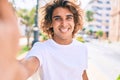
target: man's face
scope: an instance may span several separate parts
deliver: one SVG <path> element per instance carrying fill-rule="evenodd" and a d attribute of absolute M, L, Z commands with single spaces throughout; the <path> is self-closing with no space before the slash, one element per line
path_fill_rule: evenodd
<path fill-rule="evenodd" d="M 68 39 L 69 40 L 70 39 L 71 41 L 72 37 L 72 33 L 74 29 L 75 24 L 74 23 L 74 18 L 72 13 L 66 8 L 59 7 L 57 8 L 53 11 L 52 18 L 52 26 L 54 31 L 54 35 L 53 38 L 56 38 L 62 40 Z"/>

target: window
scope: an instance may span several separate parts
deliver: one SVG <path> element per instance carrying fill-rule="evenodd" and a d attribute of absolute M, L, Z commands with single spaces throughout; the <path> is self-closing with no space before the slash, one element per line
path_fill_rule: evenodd
<path fill-rule="evenodd" d="M 109 23 L 109 20 L 104 20 L 108 23 Z"/>
<path fill-rule="evenodd" d="M 98 19 L 95 20 L 98 22 L 102 22 L 102 20 Z"/>
<path fill-rule="evenodd" d="M 103 4 L 103 2 L 99 0 L 97 0 L 98 3 Z"/>
<path fill-rule="evenodd" d="M 96 13 L 97 15 L 101 16 L 103 15 L 97 12 Z"/>
<path fill-rule="evenodd" d="M 111 15 L 107 14 L 106 14 L 107 17 Z"/>
<path fill-rule="evenodd" d="M 109 26 L 104 27 L 107 29 L 109 29 Z"/>
<path fill-rule="evenodd" d="M 99 7 L 97 6 L 96 8 L 100 10 L 104 9 L 101 7 Z"/>
<path fill-rule="evenodd" d="M 110 1 L 105 2 L 108 4 L 110 4 Z"/>
<path fill-rule="evenodd" d="M 97 28 L 101 28 L 101 26 L 100 25 L 96 25 Z"/>
<path fill-rule="evenodd" d="M 109 7 L 107 7 L 106 10 L 111 10 L 111 8 Z"/>

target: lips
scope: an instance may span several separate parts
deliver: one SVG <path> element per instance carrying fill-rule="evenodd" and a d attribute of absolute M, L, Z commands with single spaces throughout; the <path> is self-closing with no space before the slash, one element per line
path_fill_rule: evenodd
<path fill-rule="evenodd" d="M 63 33 L 65 33 L 69 31 L 69 28 L 60 28 L 59 30 Z"/>

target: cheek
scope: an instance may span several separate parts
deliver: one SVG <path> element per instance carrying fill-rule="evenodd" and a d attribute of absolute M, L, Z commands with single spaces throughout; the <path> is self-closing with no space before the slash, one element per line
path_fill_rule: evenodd
<path fill-rule="evenodd" d="M 54 32 L 56 32 L 58 28 L 58 26 L 57 28 L 58 24 L 53 24 L 52 27 Z"/>
<path fill-rule="evenodd" d="M 70 24 L 72 28 L 73 30 L 75 26 L 74 22 L 71 22 Z"/>
<path fill-rule="evenodd" d="M 58 22 L 54 22 L 52 25 L 53 29 L 58 29 L 58 28 L 61 24 Z"/>
<path fill-rule="evenodd" d="M 58 26 L 60 23 L 56 22 L 53 22 L 52 25 L 54 27 Z"/>
<path fill-rule="evenodd" d="M 76 26 L 75 25 L 74 21 L 70 22 L 72 23 L 72 26 Z"/>

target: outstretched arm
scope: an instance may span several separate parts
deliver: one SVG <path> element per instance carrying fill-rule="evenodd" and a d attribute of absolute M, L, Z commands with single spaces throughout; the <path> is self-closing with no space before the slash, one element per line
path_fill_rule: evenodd
<path fill-rule="evenodd" d="M 10 5 L 7 0 L 0 0 L 0 47 L 1 55 L 5 55 L 1 57 L 0 56 L 0 60 L 2 57 L 10 57 L 8 58 L 12 57 L 16 57 L 16 55 L 18 51 L 19 47 L 18 46 L 19 37 L 19 33 L 17 25 L 17 19 L 14 12 L 13 11 L 12 7 Z"/>
<path fill-rule="evenodd" d="M 88 77 L 85 69 L 82 76 L 83 78 L 83 80 L 88 80 Z"/>
<path fill-rule="evenodd" d="M 39 65 L 39 62 L 37 58 L 36 57 L 32 57 L 26 60 L 27 59 L 21 60 L 23 61 L 18 61 L 16 58 L 16 56 L 19 50 L 18 41 L 19 43 L 19 34 L 20 36 L 17 23 L 17 19 L 15 15 L 15 12 L 12 10 L 14 10 L 9 3 L 8 0 L 0 0 L 0 80 L 25 80 L 36 71 Z"/>

